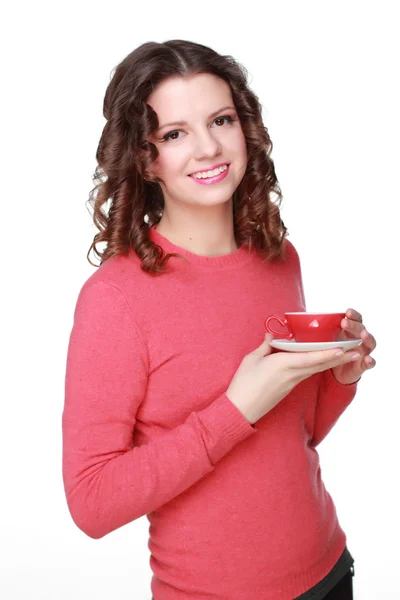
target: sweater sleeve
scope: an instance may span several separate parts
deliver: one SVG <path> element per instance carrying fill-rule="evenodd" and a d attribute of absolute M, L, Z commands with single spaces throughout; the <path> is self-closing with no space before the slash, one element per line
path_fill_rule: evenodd
<path fill-rule="evenodd" d="M 147 386 L 148 364 L 147 346 L 123 293 L 114 285 L 98 281 L 84 284 L 77 299 L 67 353 L 64 407 L 62 415 L 62 432 L 63 440 L 62 469 L 64 486 L 68 508 L 76 525 L 91 538 L 98 539 L 126 524 L 158 508 L 186 490 L 214 468 L 215 464 L 237 444 L 256 431 L 224 393 L 216 398 L 210 398 L 210 404 L 203 410 L 191 413 L 182 424 L 140 446 L 132 445 L 137 410 L 145 396 Z"/>
<path fill-rule="evenodd" d="M 311 441 L 311 445 L 315 447 L 322 441 L 333 427 L 343 412 L 352 401 L 356 393 L 358 381 L 352 384 L 346 385 L 339 383 L 334 376 L 332 369 L 321 372 L 320 382 L 314 416 L 313 425 L 313 435 Z M 294 267 L 297 278 L 299 293 L 303 306 L 303 310 L 307 311 L 300 259 L 297 251 L 293 244 L 288 241 L 288 247 L 294 259 Z"/>
<path fill-rule="evenodd" d="M 326 436 L 338 420 L 341 415 L 350 404 L 355 396 L 357 389 L 358 380 L 351 384 L 346 385 L 338 382 L 332 373 L 332 368 L 322 372 L 319 386 L 314 418 L 313 431 L 311 442 L 311 446 L 316 447 Z"/>

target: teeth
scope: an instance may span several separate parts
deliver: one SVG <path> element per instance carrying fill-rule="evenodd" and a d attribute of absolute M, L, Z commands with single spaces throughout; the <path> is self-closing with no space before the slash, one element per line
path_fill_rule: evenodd
<path fill-rule="evenodd" d="M 224 165 L 220 167 L 213 170 L 202 172 L 197 173 L 192 175 L 192 177 L 199 179 L 212 177 L 215 176 L 224 171 L 227 170 L 228 166 Z"/>

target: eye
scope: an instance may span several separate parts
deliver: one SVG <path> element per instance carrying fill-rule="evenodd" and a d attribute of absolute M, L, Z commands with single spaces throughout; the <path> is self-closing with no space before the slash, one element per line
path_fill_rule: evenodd
<path fill-rule="evenodd" d="M 232 123 L 237 120 L 232 117 L 227 115 L 225 116 L 217 117 L 214 121 L 214 122 L 224 120 L 224 119 L 227 120 L 228 124 L 232 124 Z"/>
<path fill-rule="evenodd" d="M 175 130 L 173 131 L 168 133 L 164 136 L 163 137 L 163 141 L 168 141 L 169 139 L 176 140 L 180 138 L 176 137 L 170 137 L 173 136 L 179 133 L 179 130 Z"/>
<path fill-rule="evenodd" d="M 168 133 L 164 136 L 163 135 L 162 141 L 166 142 L 166 141 L 170 140 L 174 141 L 179 139 L 179 137 L 172 137 L 180 133 L 181 130 L 175 130 Z M 228 125 L 230 125 L 234 122 L 238 120 L 228 115 L 223 116 L 218 117 L 212 122 L 216 123 L 218 121 L 223 121 L 223 125 L 226 121 Z M 217 126 L 220 127 L 222 126 Z"/>

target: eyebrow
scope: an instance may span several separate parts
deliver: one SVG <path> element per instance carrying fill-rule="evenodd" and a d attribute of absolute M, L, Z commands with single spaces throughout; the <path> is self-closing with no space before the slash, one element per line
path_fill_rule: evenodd
<path fill-rule="evenodd" d="M 179 126 L 183 126 L 189 124 L 185 121 L 176 121 L 174 122 L 166 123 L 158 128 L 157 131 L 159 131 L 165 127 L 178 125 Z M 231 106 L 227 106 L 222 108 L 221 108 L 214 112 L 210 114 L 208 118 L 212 118 L 212 117 L 216 116 L 223 111 L 228 109 L 237 110 L 233 107 Z"/>

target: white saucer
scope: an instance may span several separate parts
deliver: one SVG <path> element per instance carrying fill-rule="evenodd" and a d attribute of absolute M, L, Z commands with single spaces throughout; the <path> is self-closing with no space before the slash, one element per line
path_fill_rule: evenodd
<path fill-rule="evenodd" d="M 277 349 L 292 352 L 303 352 L 328 349 L 333 348 L 341 348 L 346 351 L 356 347 L 362 343 L 362 339 L 346 340 L 340 340 L 329 342 L 296 342 L 295 340 L 281 339 L 273 339 L 270 343 L 271 346 Z"/>

